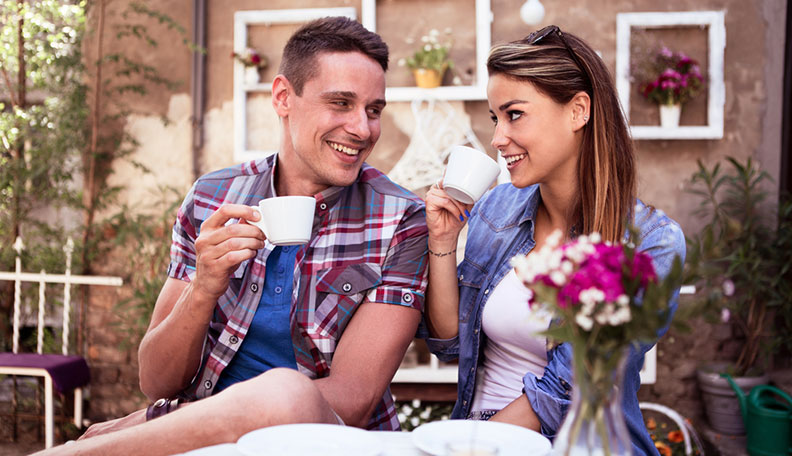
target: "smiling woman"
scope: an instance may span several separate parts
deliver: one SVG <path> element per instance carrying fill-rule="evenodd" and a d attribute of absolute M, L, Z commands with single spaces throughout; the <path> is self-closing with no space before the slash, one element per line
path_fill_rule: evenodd
<path fill-rule="evenodd" d="M 677 223 L 635 198 L 635 155 L 611 77 L 600 57 L 582 40 L 551 25 L 520 40 L 493 47 L 488 60 L 489 79 L 487 93 L 494 129 L 491 144 L 505 159 L 512 182 L 495 187 L 472 207 L 452 199 L 441 187 L 433 186 L 426 196 L 429 237 L 429 282 L 425 315 L 429 348 L 444 362 L 459 357 L 458 399 L 451 417 L 516 423 L 555 438 L 570 407 L 571 392 L 587 382 L 573 380 L 571 366 L 574 355 L 568 341 L 547 348 L 545 332 L 551 320 L 527 303 L 526 291 L 508 260 L 517 255 L 532 255 L 550 242 L 553 231 L 566 241 L 595 232 L 604 241 L 617 244 L 626 239 L 628 224 L 637 227 L 637 251 L 648 254 L 660 279 L 670 274 L 676 256 L 685 257 L 684 237 Z M 622 405 L 630 439 L 610 448 L 650 455 L 655 449 L 642 421 L 636 398 L 643 353 L 651 348 L 651 343 L 628 353 Z M 465 257 L 458 267 L 452 258 L 435 252 L 448 252 L 455 248 L 467 215 L 469 223 Z M 617 305 L 598 296 L 596 305 Z M 668 303 L 673 312 L 677 302 L 675 297 Z M 562 449 L 566 442 L 555 442 Z"/>

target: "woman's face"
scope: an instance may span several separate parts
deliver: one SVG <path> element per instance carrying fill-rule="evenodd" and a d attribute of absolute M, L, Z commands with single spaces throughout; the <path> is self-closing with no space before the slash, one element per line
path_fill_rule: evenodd
<path fill-rule="evenodd" d="M 495 125 L 495 129 L 491 144 L 506 160 L 512 184 L 520 188 L 535 184 L 551 184 L 556 183 L 574 185 L 579 149 L 581 138 L 575 133 L 582 125 L 578 117 L 582 117 L 582 113 L 575 109 L 574 100 L 567 104 L 558 104 L 548 96 L 537 90 L 533 84 L 497 74 L 490 77 L 487 90 L 490 112 Z"/>

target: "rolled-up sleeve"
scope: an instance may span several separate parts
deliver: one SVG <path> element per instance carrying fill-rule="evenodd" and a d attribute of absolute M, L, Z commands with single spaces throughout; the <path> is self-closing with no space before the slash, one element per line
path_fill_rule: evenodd
<path fill-rule="evenodd" d="M 546 437 L 552 440 L 560 427 L 571 402 L 571 391 L 572 373 L 570 369 L 572 358 L 571 344 L 565 343 L 560 345 L 550 352 L 551 356 L 541 378 L 532 373 L 526 374 L 523 378 L 523 390 L 540 422 L 540 431 Z"/>

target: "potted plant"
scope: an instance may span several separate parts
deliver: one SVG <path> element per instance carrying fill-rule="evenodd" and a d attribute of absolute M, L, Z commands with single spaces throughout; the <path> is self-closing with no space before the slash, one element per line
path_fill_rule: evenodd
<path fill-rule="evenodd" d="M 738 399 L 720 373 L 729 372 L 746 393 L 753 387 L 768 382 L 767 372 L 774 353 L 790 344 L 788 337 L 790 326 L 789 304 L 792 300 L 792 262 L 788 249 L 792 243 L 792 211 L 788 200 L 778 205 L 768 203 L 763 186 L 770 178 L 766 172 L 758 170 L 750 157 L 744 164 L 728 157 L 732 173 L 723 173 L 720 163 L 709 169 L 699 161 L 699 170 L 692 176 L 693 192 L 703 199 L 696 215 L 709 220 L 700 232 L 688 239 L 688 255 L 685 282 L 697 285 L 697 301 L 707 310 L 721 315 L 724 322 L 730 323 L 734 336 L 743 342 L 737 358 L 700 367 L 697 374 L 709 421 L 715 431 L 728 434 L 743 434 L 744 430 Z"/>
<path fill-rule="evenodd" d="M 678 126 L 681 110 L 681 106 L 698 95 L 704 83 L 698 62 L 694 60 L 682 52 L 673 52 L 667 46 L 662 46 L 659 50 L 652 52 L 647 60 L 642 63 L 637 71 L 640 82 L 639 87 L 641 95 L 659 105 L 661 126 L 665 128 Z"/>
<path fill-rule="evenodd" d="M 441 42 L 440 32 L 436 29 L 431 29 L 428 35 L 424 35 L 421 39 L 420 47 L 408 58 L 399 60 L 399 65 L 402 66 L 406 65 L 412 72 L 417 86 L 423 88 L 432 88 L 440 86 L 444 75 L 447 69 L 453 68 L 453 62 L 449 57 L 449 53 L 453 43 L 450 38 L 451 32 L 451 28 L 445 30 L 446 39 Z"/>
<path fill-rule="evenodd" d="M 249 85 L 258 84 L 260 76 L 259 71 L 268 65 L 268 59 L 253 48 L 247 47 L 241 53 L 233 52 L 232 57 L 244 65 L 244 82 Z"/>

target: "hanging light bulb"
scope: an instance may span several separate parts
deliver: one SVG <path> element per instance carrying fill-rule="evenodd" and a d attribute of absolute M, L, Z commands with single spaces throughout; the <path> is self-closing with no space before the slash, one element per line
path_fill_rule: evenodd
<path fill-rule="evenodd" d="M 520 16 L 523 22 L 529 25 L 535 25 L 541 22 L 545 14 L 545 8 L 539 0 L 528 0 L 520 7 Z"/>

